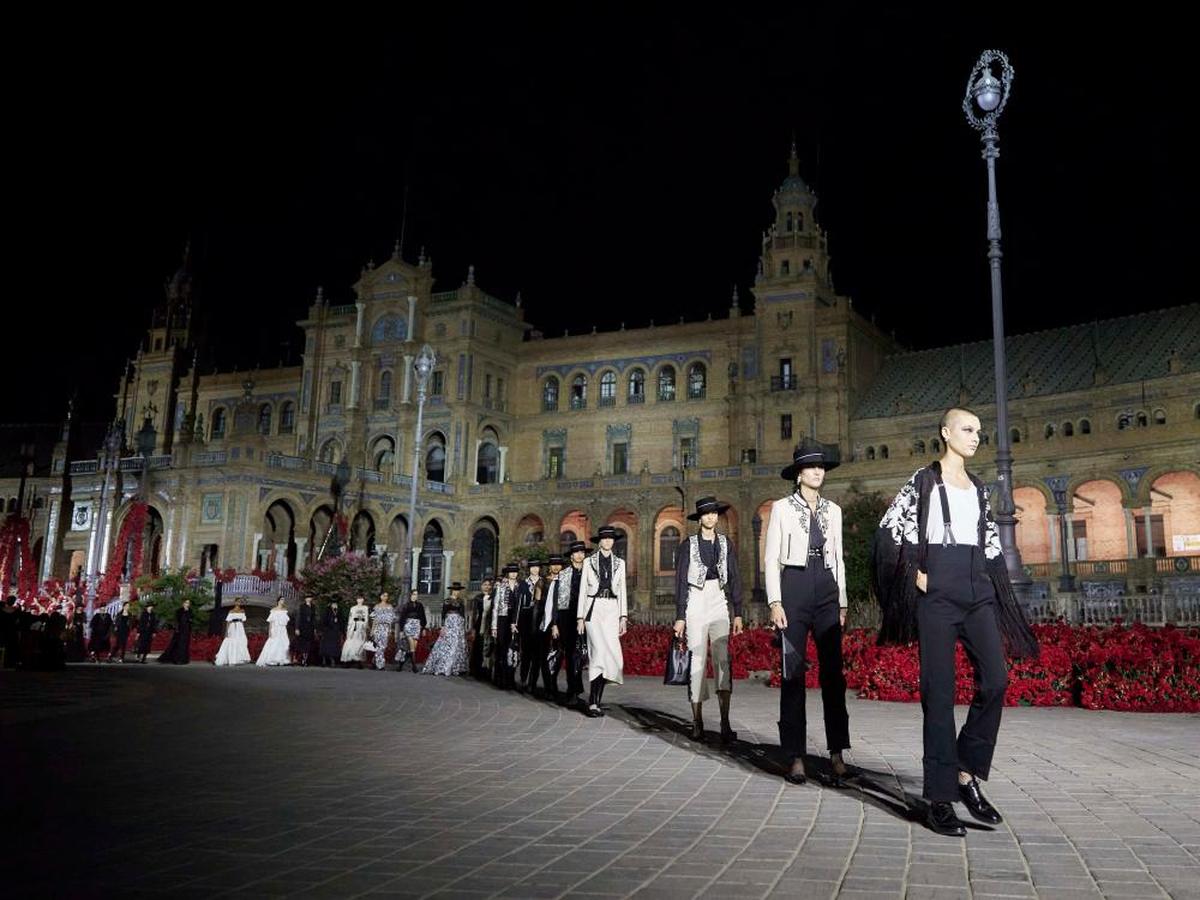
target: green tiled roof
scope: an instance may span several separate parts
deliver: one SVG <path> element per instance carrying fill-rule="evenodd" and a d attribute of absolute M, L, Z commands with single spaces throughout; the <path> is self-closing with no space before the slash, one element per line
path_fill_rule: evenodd
<path fill-rule="evenodd" d="M 1200 370 L 1200 303 L 1007 337 L 1009 399 L 1057 394 L 1093 388 L 1097 354 L 1109 384 L 1127 383 L 1166 376 L 1172 350 L 1181 358 L 1183 372 Z M 942 410 L 958 402 L 960 383 L 965 385 L 970 402 L 983 406 L 994 400 L 993 342 L 989 340 L 888 356 L 854 413 L 855 420 Z"/>

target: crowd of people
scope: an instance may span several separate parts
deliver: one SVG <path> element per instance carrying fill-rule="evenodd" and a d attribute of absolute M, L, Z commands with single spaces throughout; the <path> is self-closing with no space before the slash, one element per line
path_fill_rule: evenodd
<path fill-rule="evenodd" d="M 997 739 L 1007 680 L 1005 658 L 1037 655 L 1037 643 L 1011 588 L 985 485 L 965 467 L 980 445 L 980 419 L 970 410 L 952 407 L 941 420 L 945 452 L 940 460 L 917 471 L 892 501 L 874 538 L 874 590 L 883 611 L 882 642 L 919 641 L 927 826 L 941 835 L 966 835 L 952 802 L 962 802 L 974 818 L 995 826 L 1003 818 L 982 794 Z M 497 583 L 486 579 L 468 606 L 456 581 L 442 607 L 441 629 L 421 672 L 446 676 L 465 675 L 579 710 L 590 718 L 603 716 L 605 687 L 623 682 L 622 638 L 629 623 L 625 563 L 613 550 L 616 528 L 604 525 L 592 539 L 594 549 L 577 540 L 547 561 L 506 564 Z M 851 746 L 841 644 L 847 604 L 841 508 L 820 493 L 827 472 L 839 465 L 818 442 L 802 441 L 781 474 L 790 491 L 772 505 L 763 548 L 767 600 L 781 655 L 779 742 L 787 763 L 784 778 L 796 784 L 806 781 L 806 654 L 810 634 L 817 648 L 826 743 L 835 784 L 849 775 L 842 753 Z M 703 496 L 689 518 L 700 526 L 677 550 L 674 635 L 681 663 L 677 682 L 687 684 L 694 740 L 704 741 L 703 704 L 710 695 L 709 662 L 719 707 L 721 743 L 737 740 L 729 719 L 732 685 L 728 638 L 742 631 L 742 600 L 735 550 L 717 525 L 728 504 Z M 318 610 L 314 597 L 305 597 L 293 621 L 281 598 L 267 618 L 269 635 L 255 662 L 258 666 L 311 665 L 385 668 L 393 645 L 395 669 L 417 672 L 416 649 L 429 624 L 426 610 L 415 590 L 397 607 L 386 592 L 371 606 L 360 596 L 345 614 L 333 600 Z M 61 666 L 67 659 L 125 661 L 130 635 L 137 630 L 136 657 L 144 663 L 158 622 L 150 603 L 135 623 L 130 604 L 92 615 L 86 649 L 81 608 L 67 599 L 47 609 L 23 609 L 9 597 L 0 616 L 0 634 L 6 665 Z M 251 663 L 245 612 L 239 601 L 224 615 L 224 637 L 214 663 L 219 667 Z M 954 723 L 955 647 L 961 641 L 974 668 L 976 693 L 961 731 Z M 186 601 L 176 613 L 171 640 L 159 662 L 188 662 L 192 612 Z"/>

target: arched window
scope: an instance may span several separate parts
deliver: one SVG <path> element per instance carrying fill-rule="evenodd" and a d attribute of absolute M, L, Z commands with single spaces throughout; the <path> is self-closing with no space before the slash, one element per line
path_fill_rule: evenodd
<path fill-rule="evenodd" d="M 622 527 L 615 526 L 616 536 L 613 546 L 613 554 L 627 562 L 628 542 L 628 534 Z"/>
<path fill-rule="evenodd" d="M 1147 414 L 1143 411 L 1138 411 L 1136 418 L 1136 423 L 1138 427 L 1148 427 L 1149 421 Z"/>
<path fill-rule="evenodd" d="M 645 372 L 640 368 L 636 368 L 629 374 L 627 403 L 644 403 L 645 397 Z"/>
<path fill-rule="evenodd" d="M 1056 432 L 1056 426 L 1052 423 L 1050 423 L 1045 426 L 1044 436 L 1047 440 L 1054 437 Z"/>
<path fill-rule="evenodd" d="M 565 530 L 560 533 L 560 552 L 565 555 L 567 554 L 570 544 L 578 539 L 576 533 L 571 530 Z"/>
<path fill-rule="evenodd" d="M 916 440 L 913 449 L 915 455 L 924 455 L 926 452 L 926 446 L 924 440 Z"/>
<path fill-rule="evenodd" d="M 987 445 L 990 443 L 990 439 L 989 435 L 985 432 L 981 431 L 979 435 L 981 445 Z"/>
<path fill-rule="evenodd" d="M 543 411 L 550 412 L 557 411 L 559 404 L 559 381 L 555 376 L 550 376 L 544 381 L 542 393 Z"/>
<path fill-rule="evenodd" d="M 1021 436 L 1020 432 L 1018 428 L 1011 428 L 1010 441 L 1013 444 L 1017 444 L 1021 442 Z"/>
<path fill-rule="evenodd" d="M 499 482 L 499 452 L 497 446 L 489 440 L 480 445 L 478 453 L 476 482 L 480 484 L 492 484 Z"/>
<path fill-rule="evenodd" d="M 785 233 L 792 233 L 794 225 L 793 215 L 794 214 L 790 211 L 786 213 L 786 218 Z"/>
<path fill-rule="evenodd" d="M 340 462 L 341 456 L 341 449 L 336 439 L 331 438 L 325 442 L 319 453 L 319 461 L 334 464 Z"/>
<path fill-rule="evenodd" d="M 390 404 L 392 389 L 392 384 L 393 376 L 391 370 L 385 370 L 380 375 L 375 407 L 379 409 L 386 409 Z"/>
<path fill-rule="evenodd" d="M 436 432 L 428 438 L 429 445 L 425 455 L 425 471 L 427 481 L 440 483 L 445 481 L 445 466 L 446 462 L 445 439 L 440 433 Z"/>
<path fill-rule="evenodd" d="M 1117 425 L 1118 430 L 1121 431 L 1128 429 L 1132 426 L 1132 416 L 1128 413 L 1123 413 L 1118 416 Z"/>
<path fill-rule="evenodd" d="M 270 435 L 271 431 L 272 409 L 271 404 L 262 404 L 259 409 L 257 420 L 257 430 L 260 435 Z"/>
<path fill-rule="evenodd" d="M 879 457 L 885 460 L 889 458 L 889 450 L 887 445 L 881 445 L 879 449 Z"/>
<path fill-rule="evenodd" d="M 865 457 L 867 461 L 872 461 L 876 459 L 876 452 L 874 446 L 869 446 L 866 448 Z"/>
<path fill-rule="evenodd" d="M 372 448 L 373 461 L 375 470 L 381 472 L 388 472 L 394 467 L 395 449 L 393 438 L 384 435 L 375 441 Z"/>
<path fill-rule="evenodd" d="M 676 379 L 675 374 L 675 370 L 671 365 L 666 365 L 661 368 L 658 375 L 658 392 L 657 396 L 659 401 L 673 401 L 675 397 Z"/>
<path fill-rule="evenodd" d="M 933 439 L 930 444 L 930 448 L 932 453 L 937 453 L 941 451 L 941 447 L 939 439 Z"/>
<path fill-rule="evenodd" d="M 689 368 L 688 375 L 688 399 L 704 399 L 706 392 L 706 367 L 701 363 L 695 363 Z"/>
<path fill-rule="evenodd" d="M 583 374 L 579 374 L 573 379 L 571 387 L 570 405 L 572 410 L 578 410 L 586 408 L 587 402 L 587 377 Z"/>
<path fill-rule="evenodd" d="M 1070 437 L 1074 436 L 1074 426 L 1072 422 L 1068 421 L 1063 423 L 1062 428 L 1062 435 L 1065 437 Z"/>
<path fill-rule="evenodd" d="M 424 531 L 418 568 L 419 573 L 418 588 L 422 594 L 439 596 L 442 592 L 444 558 L 443 553 L 443 533 L 437 522 L 429 522 Z"/>
<path fill-rule="evenodd" d="M 659 542 L 659 555 L 658 568 L 660 572 L 666 572 L 675 571 L 676 565 L 676 554 L 681 542 L 681 537 L 679 529 L 670 525 L 665 527 L 660 531 Z"/>
<path fill-rule="evenodd" d="M 1194 418 L 1200 421 L 1200 403 L 1197 403 L 1194 407 Z"/>
<path fill-rule="evenodd" d="M 285 401 L 280 408 L 279 434 L 290 434 L 294 433 L 295 425 L 295 404 L 290 401 Z"/>
<path fill-rule="evenodd" d="M 478 589 L 481 583 L 485 578 L 494 579 L 496 571 L 497 551 L 497 537 L 495 532 L 490 526 L 482 525 L 475 530 L 472 536 L 470 550 L 469 586 L 472 590 Z"/>
<path fill-rule="evenodd" d="M 803 213 L 796 213 L 796 231 L 803 231 L 804 227 L 804 218 Z"/>
<path fill-rule="evenodd" d="M 1082 435 L 1087 435 L 1091 433 L 1091 429 L 1090 420 L 1086 419 L 1082 419 L 1079 423 L 1079 433 Z"/>
<path fill-rule="evenodd" d="M 1165 410 L 1160 408 L 1154 411 L 1154 420 L 1156 424 L 1162 425 L 1167 423 L 1167 416 Z"/>
<path fill-rule="evenodd" d="M 616 380 L 616 373 L 610 370 L 603 373 L 600 380 L 600 392 L 598 405 L 602 407 L 609 407 L 615 405 Z"/>
<path fill-rule="evenodd" d="M 222 408 L 218 408 L 212 412 L 210 435 L 210 439 L 215 440 L 224 439 L 226 430 L 226 411 Z"/>

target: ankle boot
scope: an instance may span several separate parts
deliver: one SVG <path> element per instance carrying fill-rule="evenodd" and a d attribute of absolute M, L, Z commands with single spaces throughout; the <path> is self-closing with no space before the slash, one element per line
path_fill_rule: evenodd
<path fill-rule="evenodd" d="M 704 742 L 704 728 L 702 716 L 702 703 L 692 703 L 693 722 L 690 734 L 690 738 L 695 741 Z"/>
<path fill-rule="evenodd" d="M 731 743 L 737 739 L 737 733 L 730 727 L 729 714 L 731 695 L 731 690 L 717 691 L 720 710 L 721 722 L 721 742 L 725 744 Z"/>

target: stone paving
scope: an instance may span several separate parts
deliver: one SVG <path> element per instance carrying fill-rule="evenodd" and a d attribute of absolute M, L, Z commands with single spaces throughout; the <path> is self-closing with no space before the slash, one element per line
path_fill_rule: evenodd
<path fill-rule="evenodd" d="M 215 670 L 211 666 L 165 667 L 152 665 L 71 667 L 64 674 L 0 672 L 4 818 L 15 826 L 0 845 L 5 884 L 24 884 L 21 896 L 553 898 L 966 897 L 1200 897 L 1200 717 L 1021 708 L 1007 710 L 988 793 L 1007 818 L 1000 828 L 972 827 L 965 840 L 935 836 L 920 825 L 920 710 L 914 705 L 850 701 L 854 787 L 791 786 L 780 779 L 776 750 L 777 692 L 755 683 L 736 683 L 733 713 L 740 741 L 728 752 L 686 740 L 686 693 L 642 677 L 607 690 L 608 717 L 597 720 L 471 681 L 367 670 Z M 810 746 L 823 752 L 819 695 L 810 692 Z"/>

